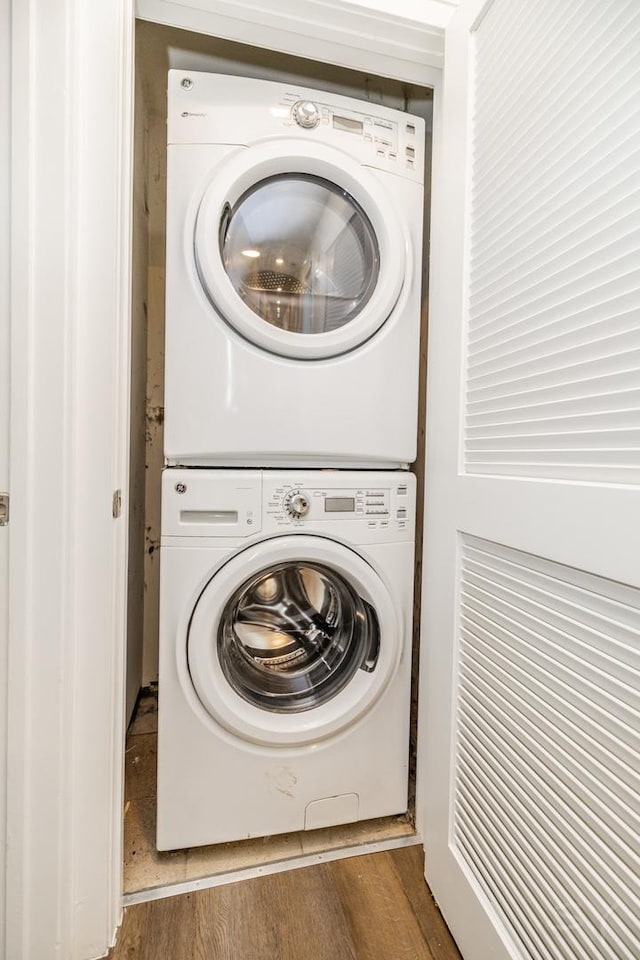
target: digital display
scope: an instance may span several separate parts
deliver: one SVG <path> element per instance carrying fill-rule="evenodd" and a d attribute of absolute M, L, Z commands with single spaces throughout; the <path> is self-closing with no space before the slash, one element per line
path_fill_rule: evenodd
<path fill-rule="evenodd" d="M 355 498 L 349 497 L 327 497 L 324 501 L 324 506 L 325 512 L 355 512 Z"/>
<path fill-rule="evenodd" d="M 333 128 L 341 130 L 361 134 L 363 131 L 363 122 L 349 118 L 333 115 Z"/>

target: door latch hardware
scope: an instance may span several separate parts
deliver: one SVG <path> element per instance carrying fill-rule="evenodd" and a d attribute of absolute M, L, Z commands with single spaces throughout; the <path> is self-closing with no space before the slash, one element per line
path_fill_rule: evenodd
<path fill-rule="evenodd" d="M 9 522 L 9 502 L 10 498 L 8 493 L 0 493 L 0 526 L 6 526 Z"/>
<path fill-rule="evenodd" d="M 122 502 L 122 493 L 120 489 L 118 489 L 113 493 L 112 504 L 112 515 L 115 520 L 121 516 Z"/>

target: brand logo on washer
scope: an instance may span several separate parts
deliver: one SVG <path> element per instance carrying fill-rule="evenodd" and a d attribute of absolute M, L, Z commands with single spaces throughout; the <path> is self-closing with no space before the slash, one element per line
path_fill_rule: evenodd
<path fill-rule="evenodd" d="M 202 113 L 184 111 L 180 114 L 182 118 L 193 117 L 198 117 L 203 118 L 207 116 L 207 113 Z"/>

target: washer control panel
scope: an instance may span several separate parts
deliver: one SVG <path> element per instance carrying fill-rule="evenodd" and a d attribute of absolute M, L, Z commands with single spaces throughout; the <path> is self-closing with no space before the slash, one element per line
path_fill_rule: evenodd
<path fill-rule="evenodd" d="M 320 486 L 305 482 L 303 477 L 299 483 L 276 482 L 269 491 L 265 490 L 265 512 L 270 522 L 279 527 L 284 526 L 304 527 L 333 522 L 359 522 L 362 526 L 375 529 L 402 529 L 413 520 L 413 498 L 407 479 L 400 476 L 394 484 L 389 483 L 389 474 L 385 474 L 383 482 L 341 486 L 335 485 L 335 477 L 331 485 Z"/>
<path fill-rule="evenodd" d="M 413 474 L 399 471 L 309 470 L 231 470 L 171 467 L 164 471 L 162 481 L 162 543 L 177 542 L 176 538 L 205 538 L 213 540 L 234 540 L 294 533 L 315 534 L 341 538 L 360 544 L 410 540 L 414 536 L 416 484 Z"/>

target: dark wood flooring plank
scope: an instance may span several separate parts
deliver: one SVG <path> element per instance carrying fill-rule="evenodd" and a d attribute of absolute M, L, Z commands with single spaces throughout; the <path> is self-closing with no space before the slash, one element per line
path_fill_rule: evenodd
<path fill-rule="evenodd" d="M 194 938 L 193 960 L 231 960 L 236 957 L 246 956 L 248 960 L 261 960 L 265 957 L 278 955 L 278 941 L 277 918 L 274 912 L 265 911 L 264 906 L 269 899 L 269 892 L 260 881 L 251 881 L 212 889 L 198 893 L 196 914 L 192 919 Z"/>
<path fill-rule="evenodd" d="M 435 960 L 424 939 L 412 908 L 405 894 L 392 861 L 387 852 L 373 855 L 336 861 L 331 864 L 337 888 L 349 920 L 352 938 L 356 946 L 356 960 Z"/>
<path fill-rule="evenodd" d="M 286 872 L 201 892 L 196 920 L 199 949 L 194 952 L 194 957 L 221 960 L 320 960 L 356 960 L 345 916 L 332 881 L 332 874 L 325 864 L 314 868 Z"/>
<path fill-rule="evenodd" d="M 334 883 L 330 864 L 323 864 L 311 869 L 291 871 L 279 875 L 278 894 L 288 900 L 287 916 L 280 915 L 281 952 L 278 956 L 285 960 L 313 960 L 334 958 L 338 960 L 355 960 L 357 953 L 351 937 L 347 916 Z"/>
<path fill-rule="evenodd" d="M 116 946 L 109 954 L 109 960 L 160 960 L 160 958 L 185 958 L 192 957 L 193 925 L 191 921 L 194 911 L 195 893 L 141 904 L 126 910 Z"/>
<path fill-rule="evenodd" d="M 412 907 L 423 936 L 436 960 L 463 960 L 428 887 L 424 879 L 424 848 L 420 845 L 394 850 L 389 853 L 405 893 Z"/>

